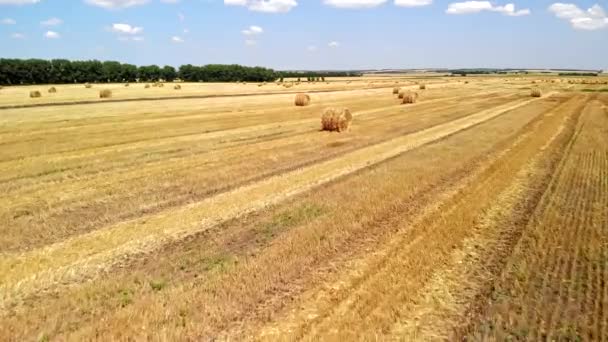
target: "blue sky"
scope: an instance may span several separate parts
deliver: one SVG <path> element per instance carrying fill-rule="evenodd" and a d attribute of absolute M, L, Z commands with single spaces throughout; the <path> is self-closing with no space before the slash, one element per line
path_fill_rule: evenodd
<path fill-rule="evenodd" d="M 608 1 L 579 1 L 570 2 L 509 0 L 504 1 L 379 0 L 0 0 L 0 57 L 21 58 L 57 58 L 115 60 L 141 65 L 150 64 L 166 65 L 224 63 L 267 66 L 277 69 L 341 69 L 458 67 L 508 67 L 608 69 Z"/>

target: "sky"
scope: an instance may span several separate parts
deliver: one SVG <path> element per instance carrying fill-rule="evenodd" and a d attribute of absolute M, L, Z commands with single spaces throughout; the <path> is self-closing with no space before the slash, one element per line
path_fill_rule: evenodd
<path fill-rule="evenodd" d="M 481 1 L 405 0 L 0 0 L 0 58 L 52 58 L 114 60 L 138 65 L 227 64 L 257 65 L 282 70 L 436 68 L 551 68 L 608 69 L 608 0 L 560 2 L 540 0 Z"/>

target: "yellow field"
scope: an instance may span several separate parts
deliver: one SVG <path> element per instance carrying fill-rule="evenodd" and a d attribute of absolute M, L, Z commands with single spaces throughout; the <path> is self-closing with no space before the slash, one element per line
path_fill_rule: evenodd
<path fill-rule="evenodd" d="M 7 341 L 40 340 L 423 340 L 448 339 L 608 340 L 608 94 L 601 78 L 560 79 L 556 76 L 504 77 L 427 77 L 390 75 L 284 85 L 183 83 L 178 91 L 171 84 L 145 89 L 143 85 L 56 85 L 57 94 L 46 93 L 47 86 L 6 87 L 0 90 L 0 223 L 0 337 Z M 324 108 L 346 106 L 355 115 L 350 132 L 336 133 L 320 131 L 320 116 Z M 405 87 L 421 95 L 415 104 L 401 105 L 392 87 Z M 297 108 L 293 102 L 296 92 L 309 92 L 312 105 Z M 100 89 L 112 89 L 112 99 L 99 99 Z M 529 96 L 532 88 L 543 90 L 540 99 Z M 30 90 L 41 90 L 42 98 L 29 98 Z"/>

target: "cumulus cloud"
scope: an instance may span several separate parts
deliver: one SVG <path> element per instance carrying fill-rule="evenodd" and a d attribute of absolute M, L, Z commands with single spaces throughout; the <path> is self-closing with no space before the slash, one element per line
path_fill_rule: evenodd
<path fill-rule="evenodd" d="M 61 19 L 54 17 L 39 23 L 43 26 L 55 26 L 60 25 L 64 22 Z"/>
<path fill-rule="evenodd" d="M 4 18 L 0 20 L 0 24 L 7 25 L 15 25 L 16 23 L 17 22 L 13 19 L 9 18 Z"/>
<path fill-rule="evenodd" d="M 250 10 L 253 11 L 269 13 L 282 13 L 289 12 L 290 10 L 298 5 L 296 0 L 224 0 L 224 4 L 230 6 L 241 6 L 246 7 Z"/>
<path fill-rule="evenodd" d="M 45 38 L 52 39 L 56 39 L 60 38 L 60 34 L 54 31 L 47 31 L 44 35 Z"/>
<path fill-rule="evenodd" d="M 585 11 L 579 8 L 577 5 L 568 3 L 554 3 L 548 9 L 561 19 L 568 20 L 573 28 L 581 30 L 597 30 L 605 28 L 608 28 L 608 17 L 602 7 L 598 3 Z"/>
<path fill-rule="evenodd" d="M 431 0 L 395 0 L 394 3 L 396 6 L 405 7 L 417 7 L 431 5 L 433 1 Z"/>
<path fill-rule="evenodd" d="M 0 5 L 20 5 L 35 4 L 41 1 L 39 0 L 0 0 Z"/>
<path fill-rule="evenodd" d="M 171 39 L 172 42 L 177 43 L 183 43 L 184 41 L 184 39 L 178 36 L 173 36 Z"/>
<path fill-rule="evenodd" d="M 339 8 L 357 9 L 360 8 L 370 8 L 378 6 L 385 3 L 388 0 L 324 0 L 324 4 L 334 7 Z"/>
<path fill-rule="evenodd" d="M 25 37 L 25 35 L 21 33 L 13 33 L 12 35 L 11 33 L 11 38 L 14 39 L 24 39 Z"/>
<path fill-rule="evenodd" d="M 258 26 L 253 25 L 248 28 L 249 29 L 242 30 L 242 33 L 245 35 L 249 36 L 262 34 L 264 32 L 262 28 Z"/>
<path fill-rule="evenodd" d="M 149 2 L 149 0 L 85 0 L 88 4 L 100 7 L 107 9 L 118 9 L 141 5 L 145 4 Z"/>
<path fill-rule="evenodd" d="M 142 27 L 138 27 L 132 26 L 128 24 L 122 23 L 114 23 L 111 28 L 111 32 L 112 31 L 116 33 L 123 34 L 135 35 L 140 33 L 144 30 L 143 29 Z"/>
<path fill-rule="evenodd" d="M 516 10 L 514 4 L 510 3 L 503 6 L 494 5 L 489 1 L 467 1 L 454 3 L 449 4 L 446 13 L 451 14 L 467 14 L 478 13 L 484 11 L 496 12 L 501 13 L 505 15 L 512 16 L 519 16 L 528 15 L 531 13 L 529 9 Z"/>
<path fill-rule="evenodd" d="M 333 41 L 329 43 L 328 42 L 328 46 L 331 48 L 335 48 L 339 46 L 340 44 L 339 42 Z"/>

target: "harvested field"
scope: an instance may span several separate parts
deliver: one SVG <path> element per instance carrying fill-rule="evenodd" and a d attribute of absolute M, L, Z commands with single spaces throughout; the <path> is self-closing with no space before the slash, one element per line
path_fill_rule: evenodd
<path fill-rule="evenodd" d="M 480 76 L 464 88 L 459 78 L 377 77 L 366 79 L 339 79 L 284 87 L 274 85 L 181 83 L 145 88 L 141 85 L 54 85 L 58 92 L 35 100 L 28 97 L 34 86 L 5 87 L 0 98 L 0 259 L 0 335 L 5 340 L 305 340 L 577 340 L 608 340 L 608 275 L 606 262 L 608 214 L 608 93 L 580 91 L 593 85 L 543 82 L 542 97 L 532 97 L 530 85 L 539 76 L 508 79 Z M 348 108 L 354 119 L 343 135 L 319 130 L 319 120 L 327 108 Z M 395 100 L 394 89 L 410 97 L 407 107 Z M 420 98 L 413 97 L 422 85 L 428 86 Z M 111 98 L 98 99 L 104 89 L 111 91 Z"/>

